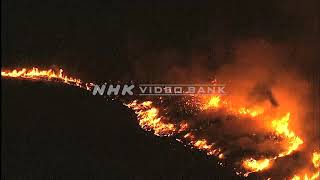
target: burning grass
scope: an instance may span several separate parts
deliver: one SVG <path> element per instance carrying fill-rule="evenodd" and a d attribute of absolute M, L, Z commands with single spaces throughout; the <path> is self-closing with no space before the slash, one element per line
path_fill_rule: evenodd
<path fill-rule="evenodd" d="M 292 156 L 295 153 L 302 150 L 301 146 L 305 143 L 302 137 L 298 136 L 296 132 L 291 129 L 291 122 L 292 112 L 284 112 L 278 108 L 270 107 L 258 103 L 247 106 L 233 99 L 217 96 L 187 96 L 189 97 L 165 98 L 151 99 L 146 101 L 136 100 L 124 103 L 127 107 L 132 109 L 137 116 L 138 122 L 142 129 L 149 131 L 158 136 L 170 136 L 189 147 L 203 152 L 209 156 L 214 156 L 219 160 L 221 165 L 230 164 L 236 168 L 237 174 L 247 176 L 251 173 L 264 172 L 270 170 L 279 159 Z M 47 70 L 43 70 L 33 67 L 32 69 L 24 68 L 20 70 L 3 70 L 0 75 L 4 78 L 14 78 L 30 80 L 38 80 L 53 81 L 67 84 L 83 88 L 90 91 L 94 83 L 85 83 L 79 79 L 64 75 L 63 70 L 55 71 L 51 69 Z M 302 169 L 295 170 L 294 174 L 286 174 L 280 177 L 295 180 L 303 179 L 306 180 L 310 179 L 314 180 L 319 178 L 320 174 L 320 152 L 314 151 L 308 161 Z M 272 105 L 278 104 L 273 102 Z"/>

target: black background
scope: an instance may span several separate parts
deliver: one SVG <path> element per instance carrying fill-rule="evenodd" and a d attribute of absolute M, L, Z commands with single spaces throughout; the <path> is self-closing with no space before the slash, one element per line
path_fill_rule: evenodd
<path fill-rule="evenodd" d="M 246 0 L 240 1 L 232 0 L 199 2 L 193 3 L 186 1 L 182 2 L 164 1 L 157 2 L 147 1 L 128 2 L 120 1 L 101 1 L 57 0 L 53 1 L 33 0 L 3 0 L 2 5 L 2 47 L 3 51 L 2 60 L 2 66 L 7 67 L 37 66 L 44 67 L 61 67 L 65 69 L 71 74 L 92 81 L 111 79 L 128 80 L 139 78 L 159 80 L 167 69 L 173 66 L 192 66 L 190 58 L 192 51 L 202 52 L 208 59 L 202 65 L 212 70 L 229 61 L 228 54 L 232 54 L 232 42 L 239 40 L 244 40 L 252 38 L 261 38 L 271 42 L 284 42 L 292 46 L 291 50 L 295 57 L 297 51 L 306 54 L 319 48 L 319 1 L 315 0 L 302 1 L 294 0 L 274 0 L 262 1 Z M 181 58 L 156 59 L 167 49 L 180 53 Z M 307 58 L 303 56 L 291 59 L 303 63 Z M 142 72 L 143 76 L 139 76 Z"/>

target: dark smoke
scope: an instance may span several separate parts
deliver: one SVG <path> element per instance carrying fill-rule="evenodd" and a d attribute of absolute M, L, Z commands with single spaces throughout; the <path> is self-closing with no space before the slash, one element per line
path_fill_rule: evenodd
<path fill-rule="evenodd" d="M 266 84 L 264 84 L 260 83 L 262 84 L 257 84 L 252 90 L 249 94 L 249 97 L 252 97 L 256 103 L 263 102 L 261 101 L 269 100 L 272 105 L 276 107 L 280 105 L 279 104 L 273 94 L 271 88 Z"/>

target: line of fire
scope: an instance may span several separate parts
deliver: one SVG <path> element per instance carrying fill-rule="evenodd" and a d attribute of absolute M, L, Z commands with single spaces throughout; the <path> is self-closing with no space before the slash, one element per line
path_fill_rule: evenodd
<path fill-rule="evenodd" d="M 160 137 L 172 138 L 191 149 L 195 149 L 219 161 L 220 166 L 233 166 L 236 174 L 242 177 L 248 177 L 252 174 L 258 174 L 265 179 L 278 179 L 279 175 L 277 169 L 289 164 L 292 170 L 284 172 L 281 177 L 294 180 L 305 179 L 317 180 L 320 175 L 320 157 L 319 144 L 315 144 L 307 137 L 319 138 L 318 134 L 306 134 L 299 130 L 299 112 L 294 105 L 294 97 L 288 97 L 287 89 L 280 89 L 273 91 L 265 86 L 258 84 L 246 93 L 251 94 L 259 94 L 259 98 L 249 104 L 243 99 L 239 98 L 238 90 L 232 94 L 232 86 L 228 95 L 211 95 L 203 96 L 199 94 L 191 96 L 150 96 L 139 99 L 139 96 L 132 96 L 136 99 L 118 98 L 124 105 L 135 112 L 137 122 L 143 130 Z M 84 89 L 91 93 L 96 86 L 96 93 L 104 94 L 104 90 L 91 82 L 87 83 L 77 78 L 62 74 L 62 70 L 56 73 L 53 69 L 41 70 L 37 68 L 24 68 L 19 70 L 2 70 L 1 74 L 3 78 L 26 80 L 49 81 L 71 85 Z M 313 82 L 311 91 L 316 95 L 313 114 L 310 118 L 319 118 L 319 75 L 312 76 Z M 154 88 L 159 87 L 159 94 L 166 87 L 201 87 L 205 85 L 173 85 L 145 84 L 137 87 Z M 219 89 L 224 92 L 225 85 L 206 86 L 213 91 Z M 120 85 L 111 87 L 110 93 L 120 92 Z M 125 85 L 124 91 L 129 92 L 135 86 Z M 318 128 L 319 121 L 313 127 Z M 316 128 L 311 132 L 317 132 Z M 156 89 L 151 92 L 155 93 Z M 299 166 L 295 166 L 298 162 Z"/>

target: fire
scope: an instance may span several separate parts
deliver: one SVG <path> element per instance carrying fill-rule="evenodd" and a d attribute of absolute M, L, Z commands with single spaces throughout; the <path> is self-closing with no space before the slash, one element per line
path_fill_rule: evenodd
<path fill-rule="evenodd" d="M 268 159 L 256 160 L 252 158 L 245 160 L 243 162 L 244 169 L 245 168 L 248 170 L 250 170 L 250 172 L 247 172 L 245 175 L 245 176 L 249 176 L 247 175 L 252 172 L 256 172 L 264 170 L 268 168 L 269 166 L 270 168 L 270 162 L 272 162 Z"/>
<path fill-rule="evenodd" d="M 211 97 L 210 97 L 207 103 L 205 103 L 202 109 L 204 110 L 212 108 L 216 108 L 219 107 L 221 101 L 220 96 L 213 96 Z"/>
<path fill-rule="evenodd" d="M 251 108 L 243 107 L 234 107 L 234 104 L 231 103 L 224 100 L 219 96 L 210 96 L 209 98 L 207 97 L 204 98 L 200 101 L 203 103 L 201 108 L 199 109 L 206 110 L 217 108 L 224 108 L 228 110 L 230 112 L 236 114 L 243 115 L 247 115 L 253 117 L 255 117 L 264 113 L 264 108 L 262 107 L 256 106 Z"/>
<path fill-rule="evenodd" d="M 167 136 L 178 135 L 183 132 L 187 131 L 189 127 L 189 124 L 185 122 L 180 123 L 179 125 L 175 125 L 171 123 L 164 122 L 165 117 L 159 115 L 159 109 L 154 107 L 152 101 L 145 101 L 139 104 L 137 100 L 125 105 L 134 110 L 137 115 L 139 121 L 139 125 L 144 129 L 148 131 L 153 131 L 154 134 L 158 136 Z M 190 132 L 181 137 L 191 146 L 206 153 L 208 155 L 214 155 L 221 159 L 225 156 L 221 153 L 221 149 L 214 147 L 214 144 L 210 143 L 205 139 L 197 139 L 195 135 Z M 181 139 L 177 138 L 178 141 L 181 142 Z"/>
<path fill-rule="evenodd" d="M 290 112 L 279 118 L 271 118 L 271 122 L 270 126 L 277 136 L 280 136 L 284 138 L 286 143 L 287 143 L 285 151 L 278 154 L 277 156 L 260 160 L 255 160 L 254 158 L 250 158 L 243 160 L 242 165 L 248 172 L 244 175 L 254 172 L 263 171 L 267 169 L 271 166 L 271 162 L 272 162 L 279 158 L 289 155 L 293 152 L 297 150 L 304 141 L 292 131 L 289 128 Z M 229 112 L 238 116 L 248 116 L 264 122 L 270 122 L 265 120 L 266 117 L 262 116 L 268 113 L 263 106 L 255 106 L 250 108 L 241 106 L 240 107 L 236 104 L 234 104 L 230 101 L 226 101 L 222 99 L 218 96 L 213 96 L 208 99 L 206 98 L 202 101 L 204 104 L 202 109 L 203 111 L 207 110 L 211 108 L 216 108 L 214 109 L 222 108 Z"/>
<path fill-rule="evenodd" d="M 320 168 L 320 152 L 314 152 L 313 155 L 312 161 L 315 168 Z"/>
<path fill-rule="evenodd" d="M 247 176 L 249 173 L 254 172 L 262 171 L 266 169 L 270 166 L 270 163 L 278 158 L 286 156 L 297 150 L 300 145 L 304 143 L 303 142 L 300 137 L 296 136 L 294 132 L 289 130 L 288 126 L 289 126 L 290 113 L 288 113 L 282 117 L 278 119 L 274 119 L 272 122 L 272 127 L 276 134 L 283 136 L 287 139 L 288 144 L 286 152 L 282 152 L 275 157 L 269 159 L 257 160 L 251 158 L 243 161 L 243 165 L 245 169 L 249 170 L 250 171 L 245 174 Z"/>
<path fill-rule="evenodd" d="M 290 179 L 293 180 L 315 180 L 319 179 L 320 175 L 320 152 L 313 152 L 311 160 L 313 165 L 316 170 L 317 168 L 317 171 L 312 173 L 299 173 L 302 175 L 295 175 Z"/>
<path fill-rule="evenodd" d="M 312 158 L 311 160 L 315 169 L 317 169 L 317 171 L 313 173 L 312 172 L 310 176 L 309 174 L 311 173 L 301 173 L 305 175 L 293 175 L 295 176 L 291 179 L 293 180 L 315 180 L 319 179 L 320 175 L 320 152 L 315 152 L 312 154 Z"/>
<path fill-rule="evenodd" d="M 6 70 L 1 70 L 1 76 L 3 77 L 16 78 L 24 79 L 39 80 L 46 80 L 50 81 L 54 80 L 79 87 L 82 88 L 86 88 L 84 89 L 90 90 L 93 85 L 93 83 L 86 83 L 82 82 L 79 78 L 69 77 L 64 74 L 62 69 L 59 70 L 59 72 L 55 71 L 51 69 L 45 70 L 40 70 L 35 67 L 33 67 L 29 69 L 27 68 L 23 68 L 20 70 L 15 69 L 10 71 L 10 70 L 4 71 Z"/>
<path fill-rule="evenodd" d="M 291 155 L 293 152 L 297 151 L 304 142 L 296 133 L 289 128 L 291 112 L 287 112 L 284 116 L 274 117 L 273 113 L 269 113 L 267 108 L 258 105 L 247 107 L 238 103 L 226 100 L 219 96 L 193 97 L 197 100 L 188 102 L 185 104 L 192 107 L 197 107 L 201 112 L 209 111 L 213 111 L 222 109 L 226 112 L 238 117 L 246 117 L 243 119 L 252 119 L 258 122 L 265 124 L 277 137 L 281 137 L 285 143 L 282 151 L 271 156 L 263 156 L 268 158 L 258 160 L 250 156 L 246 159 L 242 159 L 239 164 L 247 171 L 243 176 L 247 176 L 251 173 L 264 171 L 270 168 L 280 158 Z M 192 148 L 198 149 L 210 156 L 215 156 L 222 160 L 229 156 L 226 149 L 219 147 L 217 142 L 211 142 L 197 133 L 200 129 L 192 130 L 192 123 L 189 124 L 186 120 L 174 121 L 162 113 L 161 107 L 156 107 L 152 101 L 145 101 L 140 103 L 136 100 L 123 105 L 125 105 L 133 110 L 137 116 L 138 123 L 144 130 L 153 132 L 157 136 L 174 136 L 177 141 L 188 144 Z M 50 69 L 46 70 L 40 70 L 35 67 L 31 68 L 27 68 L 10 70 L 2 70 L 0 75 L 4 78 L 14 78 L 30 80 L 37 80 L 52 81 L 76 86 L 91 91 L 94 83 L 85 83 L 78 78 L 70 77 L 64 74 L 62 68 L 58 71 Z M 309 169 L 293 175 L 292 180 L 315 180 L 320 178 L 320 152 L 313 152 L 310 162 L 313 169 Z"/>
<path fill-rule="evenodd" d="M 181 132 L 186 131 L 189 127 L 188 123 L 184 123 L 186 122 L 182 123 L 181 122 L 179 132 Z"/>
<path fill-rule="evenodd" d="M 294 151 L 297 150 L 300 145 L 304 143 L 303 142 L 300 138 L 301 137 L 296 136 L 294 132 L 289 130 L 288 126 L 289 126 L 290 113 L 287 113 L 287 114 L 279 119 L 276 119 L 272 121 L 272 125 L 277 134 L 285 136 L 288 140 L 290 146 L 289 146 L 287 151 L 282 153 L 280 153 L 278 157 L 282 157 L 290 154 Z"/>
<path fill-rule="evenodd" d="M 317 180 L 320 176 L 320 172 L 316 172 L 318 173 L 315 173 L 309 176 L 310 175 L 306 174 L 304 176 L 300 176 L 296 175 L 290 180 Z"/>
<path fill-rule="evenodd" d="M 204 150 L 209 149 L 213 146 L 212 145 L 208 145 L 207 141 L 204 139 L 200 139 L 202 140 L 198 140 L 193 144 L 194 146 L 199 148 L 200 149 L 206 149 Z"/>
<path fill-rule="evenodd" d="M 265 110 L 261 107 L 256 107 L 251 109 L 242 107 L 243 108 L 240 108 L 238 112 L 243 115 L 250 115 L 251 117 L 255 117 L 263 113 L 264 111 Z"/>
<path fill-rule="evenodd" d="M 177 128 L 174 124 L 168 123 L 163 122 L 163 117 L 159 115 L 159 111 L 156 107 L 152 107 L 152 102 L 150 101 L 146 101 L 139 104 L 136 100 L 131 103 L 125 105 L 133 109 L 137 115 L 139 120 L 139 125 L 144 129 L 150 131 L 148 130 L 153 130 L 155 135 L 160 136 L 168 136 L 172 135 L 176 130 L 177 132 Z"/>
<path fill-rule="evenodd" d="M 221 159 L 225 158 L 224 157 L 224 154 L 222 153 L 220 148 L 215 148 L 213 144 L 208 143 L 206 139 L 198 139 L 191 133 L 187 133 L 184 137 L 189 143 L 192 147 L 196 147 L 195 148 L 200 150 L 206 152 L 207 155 L 212 155 L 216 156 Z"/>

